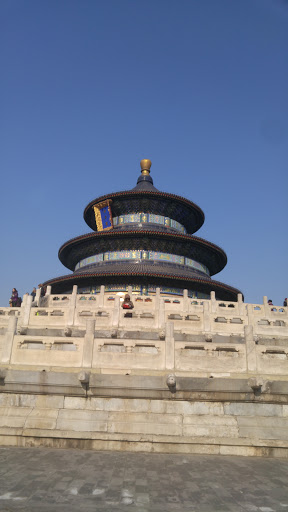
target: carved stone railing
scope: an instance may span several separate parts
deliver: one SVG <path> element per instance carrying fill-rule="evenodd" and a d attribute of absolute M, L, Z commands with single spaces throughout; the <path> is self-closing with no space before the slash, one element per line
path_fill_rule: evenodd
<path fill-rule="evenodd" d="M 262 305 L 243 303 L 240 294 L 237 302 L 216 301 L 213 291 L 209 300 L 190 299 L 186 290 L 182 297 L 161 297 L 159 289 L 154 296 L 144 297 L 135 295 L 131 297 L 135 307 L 131 310 L 124 310 L 121 306 L 121 298 L 115 294 L 106 294 L 103 286 L 99 295 L 79 295 L 75 286 L 70 296 L 47 294 L 45 301 L 39 297 L 32 304 L 32 297 L 26 296 L 21 308 L 0 308 L 0 363 L 14 365 L 44 365 L 61 367 L 126 368 L 162 370 L 167 369 L 208 374 L 257 373 L 288 375 L 288 308 L 268 305 L 266 296 Z"/>

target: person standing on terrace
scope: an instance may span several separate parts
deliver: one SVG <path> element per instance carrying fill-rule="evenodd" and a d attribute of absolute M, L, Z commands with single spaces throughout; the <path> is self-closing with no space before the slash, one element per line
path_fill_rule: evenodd
<path fill-rule="evenodd" d="M 40 290 L 41 288 L 40 297 L 44 297 L 46 293 L 46 287 L 43 286 L 43 284 L 39 284 L 38 287 Z"/>
<path fill-rule="evenodd" d="M 132 309 L 134 308 L 134 304 L 133 303 L 130 299 L 130 295 L 128 294 L 126 294 L 124 298 L 124 300 L 122 304 L 122 308 L 125 309 Z"/>
<path fill-rule="evenodd" d="M 13 288 L 11 297 L 9 301 L 10 307 L 20 307 L 22 302 L 20 297 L 18 296 L 18 292 L 16 288 Z"/>

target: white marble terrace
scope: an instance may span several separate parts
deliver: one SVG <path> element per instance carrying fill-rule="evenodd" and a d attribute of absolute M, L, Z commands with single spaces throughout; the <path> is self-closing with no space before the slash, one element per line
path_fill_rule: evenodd
<path fill-rule="evenodd" d="M 45 297 L 39 298 L 39 290 L 33 304 L 31 296 L 25 296 L 21 308 L 0 307 L 0 364 L 10 368 L 17 367 L 82 368 L 89 368 L 99 372 L 112 370 L 119 373 L 143 370 L 154 372 L 172 371 L 182 375 L 207 376 L 235 377 L 245 374 L 273 376 L 284 380 L 288 373 L 288 307 L 268 306 L 266 296 L 261 304 L 243 304 L 242 295 L 238 295 L 238 302 L 217 301 L 213 291 L 209 300 L 188 298 L 186 290 L 182 297 L 170 296 L 162 297 L 158 288 L 156 295 L 144 296 L 131 295 L 134 305 L 131 318 L 126 316 L 127 311 L 122 309 L 119 295 L 105 292 L 104 285 L 98 295 L 77 295 L 77 286 L 74 286 L 72 295 L 52 295 L 49 286 Z"/>

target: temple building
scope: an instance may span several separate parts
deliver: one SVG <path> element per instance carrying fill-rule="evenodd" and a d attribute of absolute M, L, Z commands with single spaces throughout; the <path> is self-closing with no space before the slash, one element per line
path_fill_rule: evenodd
<path fill-rule="evenodd" d="M 151 160 L 145 159 L 140 162 L 141 172 L 135 187 L 130 190 L 107 194 L 91 201 L 84 210 L 84 220 L 93 231 L 70 240 L 63 244 L 59 251 L 59 260 L 73 273 L 46 281 L 45 286 L 52 285 L 52 293 L 71 293 L 74 285 L 78 285 L 78 293 L 99 293 L 101 285 L 105 285 L 105 292 L 116 293 L 128 291 L 128 285 L 135 294 L 144 295 L 156 293 L 156 287 L 160 288 L 161 295 L 183 295 L 183 290 L 187 288 L 189 297 L 206 299 L 210 297 L 210 293 L 214 290 L 217 300 L 237 300 L 239 290 L 210 278 L 225 268 L 227 257 L 224 251 L 212 243 L 193 235 L 204 224 L 204 213 L 197 205 L 185 198 L 169 193 L 159 191 L 154 185 L 150 174 Z"/>
<path fill-rule="evenodd" d="M 59 258 L 73 273 L 46 282 L 46 294 L 39 288 L 34 299 L 31 295 L 24 295 L 21 307 L 0 307 L 0 446 L 41 446 L 69 448 L 140 451 L 275 457 L 288 457 L 288 308 L 269 304 L 266 295 L 261 304 L 246 304 L 238 290 L 210 278 L 225 267 L 227 259 L 222 249 L 194 235 L 204 222 L 204 215 L 200 208 L 187 199 L 157 190 L 150 176 L 150 160 L 141 160 L 142 171 L 134 189 L 102 196 L 89 203 L 84 212 L 84 218 L 92 232 L 69 241 L 60 248 Z M 122 295 L 134 293 L 131 310 L 127 311 Z"/>

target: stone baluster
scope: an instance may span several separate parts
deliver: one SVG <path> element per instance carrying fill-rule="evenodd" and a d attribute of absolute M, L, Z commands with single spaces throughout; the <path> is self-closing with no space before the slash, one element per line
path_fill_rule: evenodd
<path fill-rule="evenodd" d="M 209 301 L 205 300 L 203 303 L 203 326 L 205 334 L 210 334 L 211 332 L 211 322 L 210 307 L 209 309 L 210 304 Z"/>
<path fill-rule="evenodd" d="M 247 304 L 247 319 L 248 325 L 252 325 L 250 326 L 254 327 L 254 314 L 253 305 L 251 304 Z"/>
<path fill-rule="evenodd" d="M 115 298 L 114 302 L 114 306 L 112 314 L 112 328 L 118 328 L 119 324 L 120 314 L 120 297 L 116 295 Z"/>
<path fill-rule="evenodd" d="M 86 331 L 84 339 L 83 351 L 83 355 L 82 366 L 86 368 L 91 367 L 92 365 L 93 350 L 94 346 L 95 324 L 95 319 L 87 319 L 86 326 Z"/>
<path fill-rule="evenodd" d="M 165 306 L 164 299 L 162 298 L 160 298 L 159 303 L 159 310 L 158 321 L 158 325 L 159 329 L 164 329 L 165 327 Z"/>
<path fill-rule="evenodd" d="M 237 295 L 238 309 L 239 315 L 243 315 L 244 313 L 244 308 L 243 297 L 241 293 L 240 293 L 238 294 Z"/>
<path fill-rule="evenodd" d="M 158 286 L 156 289 L 156 293 L 154 301 L 154 328 L 158 328 L 159 324 L 159 314 L 161 297 L 160 294 L 160 289 Z"/>
<path fill-rule="evenodd" d="M 15 316 L 10 316 L 8 323 L 7 330 L 4 337 L 3 344 L 1 363 L 10 363 L 11 356 L 14 337 L 17 325 L 17 317 Z"/>
<path fill-rule="evenodd" d="M 103 308 L 104 304 L 105 288 L 105 287 L 106 286 L 102 285 L 100 287 L 100 292 L 98 296 L 98 306 Z"/>
<path fill-rule="evenodd" d="M 184 289 L 183 292 L 183 312 L 187 314 L 188 314 L 189 310 L 189 304 L 188 289 Z"/>
<path fill-rule="evenodd" d="M 46 307 L 50 307 L 52 306 L 51 301 L 51 287 L 49 284 L 46 288 L 45 298 L 46 300 Z"/>
<path fill-rule="evenodd" d="M 131 301 L 132 299 L 132 286 L 128 286 L 128 293 L 130 296 Z"/>
<path fill-rule="evenodd" d="M 247 369 L 248 373 L 255 373 L 257 370 L 257 360 L 256 347 L 253 335 L 253 329 L 252 325 L 248 325 L 244 326 L 244 331 L 246 346 L 246 359 Z"/>
<path fill-rule="evenodd" d="M 174 323 L 172 322 L 166 322 L 165 329 L 165 365 L 168 370 L 174 369 L 175 363 L 175 351 L 174 330 Z"/>
<path fill-rule="evenodd" d="M 271 306 L 268 305 L 268 300 L 267 296 L 263 296 L 263 302 L 265 315 L 266 317 L 271 315 Z"/>
<path fill-rule="evenodd" d="M 156 307 L 159 307 L 159 304 L 161 296 L 160 291 L 160 287 L 158 287 L 156 288 L 155 303 Z"/>
<path fill-rule="evenodd" d="M 217 309 L 217 303 L 215 293 L 214 291 L 211 291 L 210 295 L 211 305 L 211 313 L 216 313 Z"/>
<path fill-rule="evenodd" d="M 77 303 L 77 298 L 78 286 L 74 284 L 72 294 L 70 297 L 70 299 L 68 309 L 68 313 L 67 326 L 70 327 L 74 325 L 75 319 L 75 315 Z"/>
<path fill-rule="evenodd" d="M 39 287 L 36 291 L 36 295 L 34 300 L 35 304 L 39 307 L 41 293 L 41 289 Z"/>
<path fill-rule="evenodd" d="M 26 327 L 29 325 L 31 306 L 32 308 L 32 301 L 33 297 L 30 295 L 25 297 L 25 302 L 23 302 L 23 307 L 21 313 L 21 325 L 22 327 Z"/>

